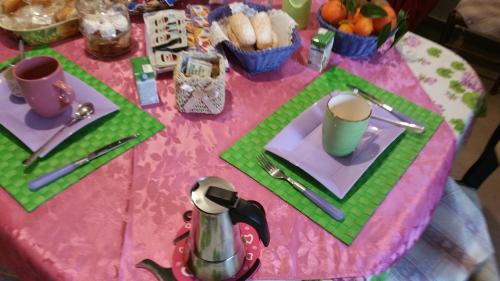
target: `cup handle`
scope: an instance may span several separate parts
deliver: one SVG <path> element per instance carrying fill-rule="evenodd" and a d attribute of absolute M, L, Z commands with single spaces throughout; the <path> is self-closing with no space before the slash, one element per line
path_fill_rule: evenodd
<path fill-rule="evenodd" d="M 53 85 L 60 90 L 59 96 L 58 96 L 61 106 L 65 106 L 70 104 L 73 102 L 75 95 L 73 88 L 69 85 L 63 81 L 59 80 L 60 81 L 56 81 Z"/>

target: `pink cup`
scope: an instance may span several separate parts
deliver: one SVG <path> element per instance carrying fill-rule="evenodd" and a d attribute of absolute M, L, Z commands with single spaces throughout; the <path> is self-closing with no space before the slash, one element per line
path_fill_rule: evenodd
<path fill-rule="evenodd" d="M 64 111 L 75 99 L 75 95 L 72 88 L 66 82 L 63 70 L 58 60 L 49 56 L 37 56 L 35 57 L 27 58 L 17 63 L 13 69 L 13 74 L 20 87 L 24 97 L 34 112 L 43 117 L 53 117 L 58 115 Z"/>

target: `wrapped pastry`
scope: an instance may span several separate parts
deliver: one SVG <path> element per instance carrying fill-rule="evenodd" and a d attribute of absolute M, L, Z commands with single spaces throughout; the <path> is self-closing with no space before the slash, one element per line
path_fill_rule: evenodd
<path fill-rule="evenodd" d="M 26 5 L 22 0 L 3 0 L 1 4 L 2 11 L 7 14 L 13 13 L 23 6 Z"/>
<path fill-rule="evenodd" d="M 22 7 L 28 4 L 22 0 L 4 0 L 2 1 L 1 2 L 1 7 L 3 12 L 7 14 L 13 13 L 15 12 Z M 42 5 L 46 7 L 52 4 L 54 0 L 31 0 L 31 5 Z"/>
<path fill-rule="evenodd" d="M 276 33 L 277 32 L 272 31 L 272 48 L 277 48 L 278 46 L 278 37 Z"/>
<path fill-rule="evenodd" d="M 273 47 L 273 38 L 270 18 L 269 17 L 266 12 L 260 12 L 251 18 L 251 23 L 255 33 L 256 39 L 256 47 L 261 50 Z"/>
<path fill-rule="evenodd" d="M 233 36 L 238 40 L 236 42 L 232 40 L 235 44 L 239 45 L 240 48 L 244 49 L 253 48 L 256 42 L 256 36 L 254 30 L 250 21 L 243 13 L 239 13 L 232 15 L 229 19 L 229 33 L 233 32 Z"/>
<path fill-rule="evenodd" d="M 71 18 L 76 17 L 76 11 L 74 3 L 65 6 L 61 9 L 55 13 L 54 17 L 57 23 L 58 22 L 59 22 L 67 20 Z"/>
<path fill-rule="evenodd" d="M 53 2 L 53 0 L 31 0 L 31 5 L 42 5 L 46 7 L 52 4 Z"/>
<path fill-rule="evenodd" d="M 227 35 L 230 41 L 232 41 L 232 42 L 236 47 L 240 48 L 240 45 L 238 39 L 232 30 L 230 26 L 228 26 L 227 29 Z"/>

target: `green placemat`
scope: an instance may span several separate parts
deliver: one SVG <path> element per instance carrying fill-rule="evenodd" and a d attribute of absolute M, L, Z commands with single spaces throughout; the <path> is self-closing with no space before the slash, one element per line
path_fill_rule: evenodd
<path fill-rule="evenodd" d="M 31 211 L 85 176 L 127 150 L 140 143 L 164 128 L 162 124 L 104 84 L 75 64 L 51 48 L 43 48 L 28 52 L 27 56 L 48 55 L 55 57 L 62 63 L 64 70 L 79 78 L 119 106 L 119 111 L 102 118 L 92 123 L 80 130 L 62 143 L 46 157 L 37 162 L 30 170 L 25 171 L 21 162 L 32 152 L 14 136 L 0 125 L 0 176 L 0 183 L 27 211 Z M 137 132 L 141 135 L 138 138 L 117 149 L 102 156 L 92 161 L 86 165 L 35 192 L 28 190 L 27 182 L 54 169 L 65 165 L 72 161 L 82 158 L 88 153 L 114 141 Z M 2 62 L 1 66 L 8 62 Z"/>
<path fill-rule="evenodd" d="M 301 92 L 285 104 L 221 155 L 222 158 L 263 185 L 342 241 L 350 245 L 370 217 L 437 129 L 443 118 L 436 114 L 412 103 L 403 98 L 384 91 L 372 84 L 339 68 L 332 68 L 314 81 Z M 285 171 L 290 176 L 298 180 L 341 209 L 345 215 L 345 220 L 341 222 L 334 220 L 301 194 L 290 186 L 287 182 L 273 179 L 261 169 L 256 160 L 257 154 L 262 152 L 264 145 L 278 133 L 291 121 L 315 102 L 335 89 L 347 90 L 346 83 L 355 85 L 375 95 L 383 101 L 426 125 L 426 132 L 421 135 L 406 132 L 387 149 L 370 167 L 342 200 L 337 199 L 319 183 L 296 167 L 286 161 L 266 152 L 268 156 L 272 157 Z"/>

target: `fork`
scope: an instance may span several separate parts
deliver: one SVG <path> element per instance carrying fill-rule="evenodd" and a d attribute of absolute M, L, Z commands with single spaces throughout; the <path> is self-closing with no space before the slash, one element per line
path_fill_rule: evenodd
<path fill-rule="evenodd" d="M 274 178 L 278 179 L 285 180 L 293 186 L 296 190 L 300 192 L 304 195 L 316 205 L 336 220 L 341 221 L 344 219 L 344 215 L 342 211 L 330 203 L 325 200 L 313 191 L 307 188 L 298 182 L 293 179 L 289 177 L 269 160 L 265 155 L 261 153 L 257 157 L 258 163 L 268 174 Z"/>

